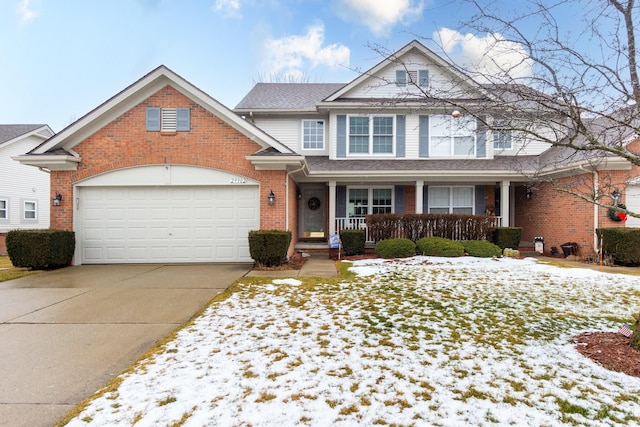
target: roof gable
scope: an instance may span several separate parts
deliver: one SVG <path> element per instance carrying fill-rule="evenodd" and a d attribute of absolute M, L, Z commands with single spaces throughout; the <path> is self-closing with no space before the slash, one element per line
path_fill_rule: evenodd
<path fill-rule="evenodd" d="M 10 125 L 0 125 L 0 148 L 7 146 L 17 141 L 33 135 L 43 140 L 51 137 L 54 133 L 49 127 L 48 125 L 40 124 L 14 124 Z"/>
<path fill-rule="evenodd" d="M 435 79 L 440 86 L 438 90 L 439 96 L 443 96 L 443 91 L 448 91 L 452 94 L 451 98 L 484 98 L 491 97 L 488 91 L 469 77 L 460 72 L 451 64 L 416 40 L 413 40 L 402 48 L 393 53 L 370 69 L 362 73 L 356 78 L 324 100 L 328 102 L 333 102 L 351 98 L 357 99 L 381 97 L 376 89 L 384 86 L 391 87 L 394 93 L 385 93 L 383 97 L 391 97 L 398 98 L 400 94 L 411 98 L 411 90 L 398 91 L 395 85 L 395 70 L 418 68 L 420 67 L 428 69 L 430 74 L 430 81 Z M 421 92 L 418 97 L 425 97 Z"/>
<path fill-rule="evenodd" d="M 232 127 L 264 148 L 272 147 L 283 153 L 292 153 L 290 149 L 252 124 L 242 119 L 228 108 L 165 66 L 161 65 L 70 125 L 29 153 L 34 155 L 53 154 L 61 150 L 73 154 L 72 148 L 115 119 L 164 87 L 169 85 L 213 114 L 220 118 Z"/>

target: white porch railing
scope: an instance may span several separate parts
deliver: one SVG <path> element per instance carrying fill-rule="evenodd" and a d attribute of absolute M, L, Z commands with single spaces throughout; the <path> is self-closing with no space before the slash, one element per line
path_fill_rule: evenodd
<path fill-rule="evenodd" d="M 365 217 L 356 217 L 354 218 L 336 218 L 336 232 L 340 233 L 340 230 L 345 229 L 361 229 L 365 230 L 366 241 L 369 242 L 371 241 L 369 234 L 368 228 L 365 221 Z M 495 220 L 495 227 L 502 227 L 502 217 L 496 215 Z"/>

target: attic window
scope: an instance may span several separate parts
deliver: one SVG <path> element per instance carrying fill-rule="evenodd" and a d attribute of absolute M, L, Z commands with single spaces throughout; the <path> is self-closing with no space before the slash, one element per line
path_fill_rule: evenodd
<path fill-rule="evenodd" d="M 169 108 L 147 107 L 146 114 L 146 131 L 158 131 L 171 133 L 181 131 L 190 131 L 190 108 Z"/>
<path fill-rule="evenodd" d="M 429 78 L 429 74 L 428 70 L 424 69 L 418 70 L 396 70 L 396 86 L 403 87 L 409 84 L 415 86 L 424 87 L 428 85 Z"/>

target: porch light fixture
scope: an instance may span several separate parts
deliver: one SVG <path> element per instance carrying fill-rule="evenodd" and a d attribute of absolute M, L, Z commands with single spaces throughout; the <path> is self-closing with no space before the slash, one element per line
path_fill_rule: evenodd
<path fill-rule="evenodd" d="M 529 200 L 532 198 L 532 194 L 533 192 L 531 188 L 527 188 L 526 191 L 526 199 Z"/>
<path fill-rule="evenodd" d="M 620 204 L 622 195 L 616 188 L 612 193 L 613 201 L 616 206 L 619 204 Z"/>
<path fill-rule="evenodd" d="M 60 206 L 61 202 L 63 198 L 61 194 L 57 192 L 56 191 L 56 195 L 52 198 L 52 205 L 55 206 Z"/>
<path fill-rule="evenodd" d="M 271 189 L 269 196 L 268 194 L 268 204 L 270 205 L 274 205 L 275 203 L 275 195 Z"/>

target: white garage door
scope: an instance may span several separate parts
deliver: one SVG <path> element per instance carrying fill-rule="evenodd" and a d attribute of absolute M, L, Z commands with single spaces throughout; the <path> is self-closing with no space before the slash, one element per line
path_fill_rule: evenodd
<path fill-rule="evenodd" d="M 626 198 L 626 205 L 628 210 L 635 213 L 640 213 L 640 186 L 636 185 L 629 185 L 626 189 L 627 193 Z M 626 225 L 628 227 L 640 227 L 640 218 L 636 218 L 629 216 Z"/>
<path fill-rule="evenodd" d="M 259 228 L 258 186 L 187 186 L 167 187 L 84 187 L 80 194 L 79 208 L 81 212 L 81 251 L 82 263 L 92 264 L 109 263 L 213 262 L 251 262 L 248 245 L 248 231 Z"/>

